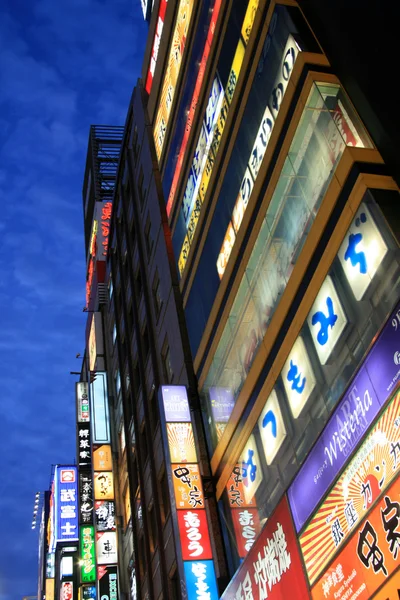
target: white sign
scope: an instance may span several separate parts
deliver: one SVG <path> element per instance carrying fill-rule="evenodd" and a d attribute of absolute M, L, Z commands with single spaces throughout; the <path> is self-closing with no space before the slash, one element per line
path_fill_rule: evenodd
<path fill-rule="evenodd" d="M 366 292 L 384 258 L 388 251 L 388 249 L 366 205 L 362 203 L 357 211 L 356 216 L 346 235 L 338 254 L 347 279 L 355 297 L 358 301 L 362 299 Z"/>
<path fill-rule="evenodd" d="M 242 478 L 244 494 L 247 505 L 255 494 L 262 480 L 262 476 L 261 465 L 255 439 L 254 434 L 251 434 L 242 453 L 240 461 L 241 465 Z"/>
<path fill-rule="evenodd" d="M 289 355 L 281 374 L 290 407 L 294 418 L 298 418 L 313 391 L 316 384 L 316 380 L 303 340 L 299 335 Z"/>
<path fill-rule="evenodd" d="M 259 430 L 267 465 L 270 465 L 273 461 L 286 436 L 286 431 L 277 395 L 275 390 L 273 390 L 270 395 L 265 405 L 258 422 Z"/>
<path fill-rule="evenodd" d="M 345 328 L 347 323 L 347 319 L 331 277 L 328 275 L 322 285 L 307 319 L 308 324 L 312 337 L 321 365 L 326 364 Z"/>
<path fill-rule="evenodd" d="M 97 564 L 102 565 L 106 565 L 117 564 L 118 560 L 117 549 L 117 541 L 116 532 L 104 532 L 96 534 L 96 546 Z"/>

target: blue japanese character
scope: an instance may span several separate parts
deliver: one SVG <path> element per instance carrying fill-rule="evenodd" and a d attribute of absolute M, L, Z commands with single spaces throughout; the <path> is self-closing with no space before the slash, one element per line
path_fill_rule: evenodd
<path fill-rule="evenodd" d="M 298 367 L 294 364 L 292 360 L 290 360 L 290 368 L 287 374 L 287 381 L 292 382 L 291 389 L 297 391 L 300 395 L 303 391 L 306 383 L 306 378 L 305 376 L 300 384 L 301 375 L 298 371 Z"/>
<path fill-rule="evenodd" d="M 265 415 L 262 424 L 263 428 L 266 428 L 269 423 L 271 423 L 272 436 L 276 438 L 277 432 L 277 423 L 276 418 L 272 410 L 269 410 Z"/>
<path fill-rule="evenodd" d="M 328 295 L 326 302 L 327 307 L 328 311 L 328 317 L 322 311 L 318 311 L 313 315 L 312 320 L 312 325 L 319 323 L 320 325 L 320 329 L 317 335 L 317 340 L 320 345 L 325 345 L 328 340 L 329 335 L 328 332 L 329 327 L 333 328 L 336 322 L 338 317 L 334 312 L 333 303 L 332 299 Z"/>
<path fill-rule="evenodd" d="M 358 263 L 360 270 L 361 274 L 367 274 L 367 262 L 366 258 L 365 253 L 361 251 L 359 252 L 356 251 L 356 246 L 361 242 L 363 237 L 361 233 L 354 234 L 350 234 L 348 242 L 348 246 L 344 255 L 344 260 L 349 260 L 354 268 Z"/>
<path fill-rule="evenodd" d="M 248 473 L 249 469 L 249 477 L 251 482 L 255 482 L 257 467 L 253 462 L 254 451 L 248 448 L 248 457 L 246 461 L 242 461 L 242 471 L 243 483 L 247 488 L 249 483 L 247 479 Z"/>

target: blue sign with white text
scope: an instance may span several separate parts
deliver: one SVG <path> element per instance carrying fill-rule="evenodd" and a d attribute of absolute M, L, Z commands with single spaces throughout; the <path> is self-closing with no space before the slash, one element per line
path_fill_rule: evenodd
<path fill-rule="evenodd" d="M 56 529 L 55 536 L 56 542 L 71 541 L 79 541 L 78 520 L 78 500 L 77 477 L 77 468 L 74 466 L 57 466 L 55 476 L 55 515 Z"/>
<path fill-rule="evenodd" d="M 211 559 L 206 561 L 185 561 L 184 566 L 187 590 L 188 600 L 201 600 L 205 598 L 208 600 L 218 600 L 218 593 L 213 562 Z"/>

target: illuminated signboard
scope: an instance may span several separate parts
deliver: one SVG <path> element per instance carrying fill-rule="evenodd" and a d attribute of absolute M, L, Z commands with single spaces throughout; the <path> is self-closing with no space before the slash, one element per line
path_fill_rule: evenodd
<path fill-rule="evenodd" d="M 82 423 L 89 422 L 90 418 L 89 411 L 89 401 L 88 384 L 85 382 L 77 382 L 76 385 L 76 391 L 77 413 L 77 422 Z"/>
<path fill-rule="evenodd" d="M 234 397 L 231 388 L 214 387 L 210 387 L 209 392 L 211 407 L 214 420 L 217 423 L 227 423 L 229 419 L 235 404 Z"/>
<path fill-rule="evenodd" d="M 53 578 L 46 578 L 45 585 L 45 592 L 46 600 L 54 600 L 55 594 L 55 579 Z"/>
<path fill-rule="evenodd" d="M 60 600 L 73 600 L 73 582 L 71 581 L 63 581 L 62 583 L 61 581 L 60 592 Z"/>
<path fill-rule="evenodd" d="M 72 576 L 73 574 L 73 557 L 71 556 L 62 556 L 60 563 L 60 572 L 62 577 L 68 576 Z"/>
<path fill-rule="evenodd" d="M 96 562 L 95 551 L 94 526 L 84 526 L 80 528 L 80 543 L 81 577 L 81 582 L 94 582 L 96 579 Z"/>
<path fill-rule="evenodd" d="M 316 385 L 316 380 L 304 343 L 303 339 L 299 336 L 293 346 L 281 374 L 285 390 L 294 419 L 299 416 L 311 395 Z"/>
<path fill-rule="evenodd" d="M 356 300 L 361 300 L 364 296 L 384 258 L 389 251 L 365 203 L 362 203 L 357 211 L 356 216 L 346 235 L 338 254 L 347 279 L 352 290 Z"/>
<path fill-rule="evenodd" d="M 93 485 L 91 473 L 90 471 L 84 472 L 80 470 L 79 475 L 79 496 L 80 500 L 79 504 L 80 508 L 80 523 L 84 525 L 93 524 Z"/>
<path fill-rule="evenodd" d="M 94 496 L 95 500 L 114 500 L 114 489 L 113 472 L 94 472 Z"/>
<path fill-rule="evenodd" d="M 54 579 L 55 575 L 55 553 L 51 552 L 48 552 L 46 556 L 46 578 L 50 579 Z"/>
<path fill-rule="evenodd" d="M 99 566 L 98 569 L 99 593 L 99 597 L 103 600 L 118 600 L 119 596 L 118 583 L 118 566 Z"/>
<path fill-rule="evenodd" d="M 93 469 L 97 471 L 107 471 L 112 470 L 112 453 L 110 445 L 103 445 L 99 446 L 93 446 Z"/>
<path fill-rule="evenodd" d="M 191 420 L 187 394 L 185 386 L 161 386 L 161 388 L 166 422 L 190 422 Z"/>
<path fill-rule="evenodd" d="M 90 426 L 90 422 L 84 423 L 77 423 L 77 434 L 78 456 L 78 463 L 80 467 L 89 467 L 91 464 L 91 445 Z"/>
<path fill-rule="evenodd" d="M 326 364 L 347 324 L 347 319 L 335 287 L 329 274 L 324 281 L 320 289 L 307 319 L 307 321 L 316 350 L 321 364 Z"/>
<path fill-rule="evenodd" d="M 236 600 L 240 598 L 250 598 L 254 600 L 262 600 L 268 598 L 268 600 L 303 600 L 309 597 L 300 557 L 297 546 L 297 541 L 286 498 L 284 497 L 273 514 L 268 520 L 236 574 L 221 597 L 222 600 Z"/>
<path fill-rule="evenodd" d="M 118 562 L 117 545 L 117 536 L 116 532 L 96 532 L 96 548 L 97 564 L 100 565 L 115 564 Z"/>
<path fill-rule="evenodd" d="M 189 137 L 198 102 L 199 95 L 201 90 L 209 54 L 221 5 L 222 0 L 215 0 L 207 36 L 196 82 L 192 97 L 188 114 L 186 120 L 186 124 L 179 152 L 176 166 L 169 195 L 166 210 L 169 217 L 172 208 L 178 182 L 181 171 Z"/>
<path fill-rule="evenodd" d="M 277 395 L 275 390 L 273 390 L 266 403 L 258 421 L 259 430 L 267 465 L 270 465 L 273 461 L 286 436 L 286 431 Z"/>
<path fill-rule="evenodd" d="M 297 531 L 299 531 L 326 492 L 360 440 L 371 424 L 399 380 L 400 374 L 400 365 L 393 359 L 400 346 L 400 312 L 398 306 L 388 320 L 381 334 L 329 420 L 322 434 L 306 459 L 288 491 L 289 500 Z"/>
<path fill-rule="evenodd" d="M 63 467 L 57 466 L 55 470 L 55 524 L 56 522 L 55 535 L 56 541 L 73 541 L 78 540 L 78 500 L 77 477 L 77 468 L 73 466 Z"/>
<path fill-rule="evenodd" d="M 115 512 L 115 507 L 114 502 L 110 501 L 96 501 L 95 504 L 96 528 L 97 532 L 110 531 L 116 531 Z"/>
<path fill-rule="evenodd" d="M 165 18 L 165 14 L 168 0 L 160 0 L 159 10 L 153 44 L 149 68 L 147 75 L 146 81 L 145 88 L 149 95 L 151 90 L 154 74 L 157 61 L 162 32 Z"/>
<path fill-rule="evenodd" d="M 255 497 L 249 497 L 249 494 L 245 495 L 244 489 L 242 465 L 238 463 L 234 468 L 226 485 L 227 494 L 230 508 L 256 507 L 256 501 Z"/>
<path fill-rule="evenodd" d="M 259 513 L 257 508 L 244 508 L 240 509 L 231 509 L 231 512 L 234 528 L 238 554 L 240 558 L 244 558 L 250 550 L 261 529 L 259 517 Z"/>
<path fill-rule="evenodd" d="M 90 398 L 91 420 L 91 424 L 92 440 L 93 444 L 97 444 L 110 443 L 109 413 L 108 408 L 108 403 L 107 380 L 106 372 L 102 372 L 96 371 L 96 378 L 90 385 Z"/>
<path fill-rule="evenodd" d="M 299 539 L 310 584 L 314 583 L 324 567 L 338 550 L 347 540 L 371 506 L 397 475 L 400 470 L 400 391 L 394 398 L 328 495 Z"/>
<path fill-rule="evenodd" d="M 390 579 L 378 593 L 374 596 L 374 600 L 398 600 L 400 597 L 400 585 L 399 572 L 398 572 L 390 578 Z"/>
<path fill-rule="evenodd" d="M 241 456 L 242 479 L 244 496 L 247 503 L 253 498 L 262 480 L 262 475 L 261 464 L 258 452 L 254 435 L 251 434 L 245 446 Z"/>
<path fill-rule="evenodd" d="M 235 220 L 237 234 L 250 197 L 252 188 L 257 177 L 270 140 L 271 134 L 291 76 L 298 53 L 298 48 L 293 36 L 289 35 L 278 74 L 275 79 L 274 86 L 259 127 L 248 162 L 248 167 L 243 178 L 233 212 Z M 216 265 L 220 280 L 224 274 L 235 240 L 234 224 L 230 223 L 225 236 Z"/>
<path fill-rule="evenodd" d="M 354 531 L 353 537 L 330 566 L 319 581 L 312 589 L 312 600 L 346 600 L 351 597 L 360 600 L 369 600 L 377 589 L 386 582 L 395 569 L 399 566 L 400 510 L 400 479 L 397 479 L 368 516 Z"/>
<path fill-rule="evenodd" d="M 174 394 L 174 386 L 160 388 L 160 408 L 165 417 L 161 421 L 163 425 L 162 432 L 165 446 L 169 449 L 169 472 L 170 492 L 174 494 L 175 499 L 173 517 L 173 521 L 177 536 L 180 541 L 184 576 L 185 576 L 188 600 L 199 600 L 206 594 L 208 600 L 217 600 L 218 596 L 207 518 L 204 502 L 203 488 L 197 458 L 192 425 L 187 419 L 190 414 L 186 390 L 181 386 L 177 386 Z M 165 422 L 172 416 L 182 418 L 180 422 Z"/>
<path fill-rule="evenodd" d="M 206 510 L 178 510 L 178 521 L 182 554 L 183 560 L 203 560 L 212 558 L 212 553 L 207 523 Z"/>
<path fill-rule="evenodd" d="M 172 109 L 172 106 L 179 75 L 184 52 L 194 4 L 194 0 L 180 0 L 169 54 L 161 92 L 160 100 L 154 127 L 154 139 L 157 159 L 160 160 L 165 138 L 166 131 Z"/>
<path fill-rule="evenodd" d="M 96 600 L 96 586 L 94 585 L 84 585 L 80 588 L 82 591 L 82 600 Z"/>
<path fill-rule="evenodd" d="M 105 258 L 107 256 L 109 239 L 111 221 L 112 211 L 112 202 L 107 202 L 101 205 L 101 216 L 100 225 L 101 235 L 100 246 L 101 256 Z"/>
<path fill-rule="evenodd" d="M 177 509 L 193 509 L 199 507 L 204 508 L 204 497 L 199 468 L 197 464 L 172 464 L 172 476 Z"/>
<path fill-rule="evenodd" d="M 258 0 L 250 0 L 247 8 L 242 26 L 241 32 L 243 39 L 246 44 L 248 43 L 254 22 L 259 2 Z"/>
<path fill-rule="evenodd" d="M 88 342 L 89 362 L 89 370 L 94 371 L 96 366 L 98 370 L 102 370 L 104 362 L 104 350 L 103 346 L 102 323 L 102 316 L 100 312 L 93 312 L 92 318 Z"/>

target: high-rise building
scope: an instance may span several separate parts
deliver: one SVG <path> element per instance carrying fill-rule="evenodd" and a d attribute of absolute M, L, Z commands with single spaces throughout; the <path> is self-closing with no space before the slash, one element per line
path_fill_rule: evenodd
<path fill-rule="evenodd" d="M 91 129 L 84 193 L 88 325 L 81 383 L 89 383 L 92 464 L 86 466 L 94 484 L 101 471 L 113 476 L 114 531 L 119 553 L 105 568 L 118 564 L 119 591 L 135 599 L 350 598 L 388 598 L 397 566 L 399 524 L 400 414 L 400 250 L 397 136 L 393 96 L 386 113 L 381 94 L 370 91 L 372 81 L 379 82 L 379 74 L 361 68 L 360 47 L 386 74 L 392 39 L 378 49 L 362 38 L 352 7 L 344 24 L 342 3 L 336 2 L 330 30 L 327 9 L 312 1 L 156 0 L 152 9 L 142 74 L 133 92 L 124 128 Z M 110 453 L 108 468 L 92 468 L 98 450 Z M 103 502 L 100 486 L 92 501 Z"/>

